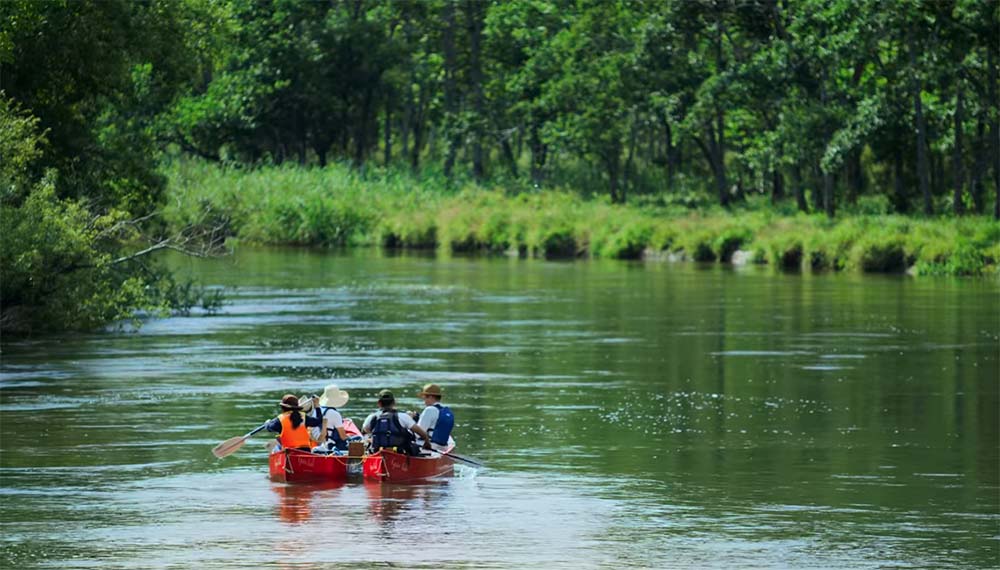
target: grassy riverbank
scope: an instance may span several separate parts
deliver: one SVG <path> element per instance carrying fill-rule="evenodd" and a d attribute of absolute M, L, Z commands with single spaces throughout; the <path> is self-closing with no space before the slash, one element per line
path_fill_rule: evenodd
<path fill-rule="evenodd" d="M 662 258 L 704 261 L 747 261 L 791 268 L 956 275 L 996 274 L 1000 253 L 1000 223 L 985 217 L 923 219 L 876 213 L 843 213 L 832 221 L 821 215 L 792 214 L 755 200 L 733 210 L 711 209 L 694 211 L 665 201 L 646 198 L 636 204 L 618 206 L 599 199 L 589 200 L 570 192 L 547 190 L 511 195 L 502 188 L 489 188 L 468 184 L 454 190 L 439 177 L 419 178 L 403 173 L 369 172 L 366 176 L 342 165 L 313 170 L 286 166 L 237 171 L 195 161 L 179 161 L 166 168 L 169 184 L 166 217 L 171 226 L 225 222 L 238 243 L 325 245 L 377 245 L 410 248 L 447 248 L 453 251 L 494 251 L 546 257 Z M 869 211 L 878 209 L 878 204 L 868 204 Z"/>

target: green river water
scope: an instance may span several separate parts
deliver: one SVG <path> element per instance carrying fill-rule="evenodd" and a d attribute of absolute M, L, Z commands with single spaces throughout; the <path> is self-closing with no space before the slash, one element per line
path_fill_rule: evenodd
<path fill-rule="evenodd" d="M 149 320 L 139 331 L 4 340 L 0 373 L 0 568 L 257 568 L 400 567 L 901 568 L 990 568 L 1000 566 L 1000 284 L 995 280 L 947 280 L 885 276 L 782 274 L 763 269 L 677 264 L 397 256 L 366 250 L 336 252 L 242 249 L 231 259 L 204 261 L 170 258 L 175 268 L 208 284 L 235 288 L 221 314 Z M 371 411 L 376 391 L 390 387 L 411 410 L 418 387 L 431 380 L 442 385 L 457 418 L 458 451 L 489 464 L 482 470 L 460 468 L 454 479 L 423 485 L 292 486 L 269 482 L 262 436 L 231 457 L 217 461 L 209 451 L 219 441 L 246 432 L 274 414 L 281 394 L 318 392 L 331 381 L 352 394 L 344 414 L 358 420 Z"/>

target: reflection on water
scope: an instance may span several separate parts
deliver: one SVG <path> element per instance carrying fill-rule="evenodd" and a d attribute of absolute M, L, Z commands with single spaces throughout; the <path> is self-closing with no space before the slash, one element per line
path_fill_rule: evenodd
<path fill-rule="evenodd" d="M 371 517 L 384 526 L 389 526 L 398 519 L 413 515 L 426 508 L 433 507 L 428 502 L 432 496 L 429 492 L 429 484 L 422 484 L 408 485 L 372 482 L 367 482 L 363 485 L 369 496 L 368 506 Z"/>
<path fill-rule="evenodd" d="M 993 281 L 794 275 L 680 265 L 384 257 L 368 252 L 246 251 L 232 263 L 175 262 L 207 283 L 239 287 L 221 316 L 152 320 L 137 334 L 105 334 L 6 342 L 0 364 L 0 567 L 200 568 L 269 566 L 307 568 L 378 563 L 416 567 L 619 567 L 993 567 L 1000 563 L 999 286 Z M 417 407 L 416 390 L 427 381 L 442 384 L 458 420 L 459 453 L 485 460 L 488 470 L 458 469 L 456 477 L 433 484 L 284 485 L 268 481 L 263 437 L 221 462 L 209 455 L 212 445 L 259 425 L 282 394 L 314 392 L 332 380 L 352 394 L 344 415 L 359 420 L 369 413 L 379 388 L 395 389 L 404 408 Z"/>
<path fill-rule="evenodd" d="M 280 483 L 274 483 L 270 486 L 278 497 L 277 506 L 278 518 L 283 522 L 294 525 L 309 522 L 313 501 L 323 501 L 333 493 L 343 488 L 346 484 L 342 482 L 332 482 L 330 483 L 317 483 L 306 485 L 295 485 Z"/>

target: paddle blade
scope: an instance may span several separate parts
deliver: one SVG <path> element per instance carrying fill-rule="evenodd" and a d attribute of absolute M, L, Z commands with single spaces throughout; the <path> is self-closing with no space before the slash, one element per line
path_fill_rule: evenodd
<path fill-rule="evenodd" d="M 217 458 L 222 458 L 234 453 L 244 445 L 247 439 L 247 436 L 238 436 L 229 439 L 221 443 L 212 449 L 213 455 Z"/>

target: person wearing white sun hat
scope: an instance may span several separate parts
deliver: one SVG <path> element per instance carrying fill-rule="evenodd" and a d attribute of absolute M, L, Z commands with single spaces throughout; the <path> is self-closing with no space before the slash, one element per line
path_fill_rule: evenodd
<path fill-rule="evenodd" d="M 332 442 L 334 448 L 340 450 L 347 450 L 347 437 L 344 427 L 343 417 L 338 409 L 347 404 L 349 397 L 347 392 L 339 389 L 337 385 L 332 384 L 326 386 L 321 396 L 316 401 L 311 414 L 322 422 L 322 426 L 312 429 L 313 438 L 321 447 L 326 442 Z"/>

